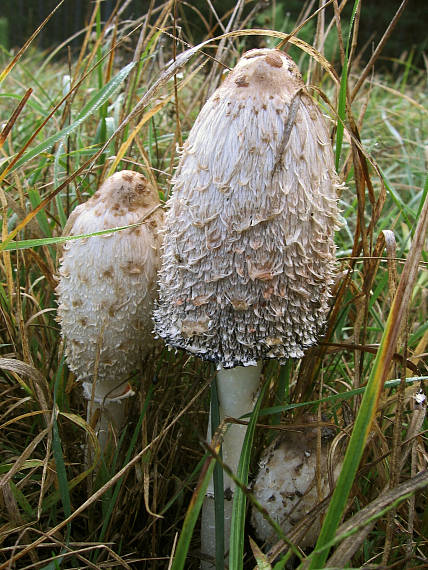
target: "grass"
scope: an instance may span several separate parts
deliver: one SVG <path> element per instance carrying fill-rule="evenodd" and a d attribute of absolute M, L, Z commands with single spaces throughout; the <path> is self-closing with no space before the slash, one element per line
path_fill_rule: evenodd
<path fill-rule="evenodd" d="M 222 69 L 233 66 L 239 53 L 255 45 L 279 45 L 299 22 L 284 28 L 276 13 L 275 29 L 269 31 L 273 12 L 251 4 L 248 11 L 228 13 L 222 21 L 229 34 L 181 55 L 202 40 L 194 36 L 180 4 L 165 3 L 133 22 L 113 18 L 107 24 L 100 21 L 97 1 L 79 51 L 68 58 L 66 45 L 51 58 L 28 42 L 19 53 L 0 53 L 0 103 L 2 122 L 0 138 L 0 197 L 2 210 L 0 362 L 0 568 L 168 568 L 176 551 L 174 568 L 199 568 L 197 512 L 206 475 L 220 460 L 201 445 L 206 429 L 212 368 L 185 354 L 158 349 L 133 381 L 138 394 L 130 409 L 128 426 L 116 450 L 94 481 L 82 458 L 82 447 L 87 439 L 96 447 L 93 429 L 87 422 L 80 388 L 66 366 L 55 311 L 57 247 L 66 219 L 75 206 L 88 198 L 111 171 L 129 167 L 145 173 L 165 199 L 171 192 L 171 177 L 178 160 L 178 146 L 186 137 L 201 106 L 221 78 Z M 426 102 L 424 74 L 409 59 L 396 62 L 393 72 L 381 75 L 368 70 L 360 83 L 358 31 L 359 2 L 354 2 L 355 22 L 344 21 L 336 4 L 336 19 L 324 22 L 319 11 L 306 25 L 314 34 L 297 33 L 317 49 L 325 31 L 343 43 L 343 52 L 327 52 L 335 68 L 299 39 L 290 39 L 321 107 L 330 119 L 339 171 L 346 183 L 340 197 L 343 224 L 336 236 L 339 269 L 324 339 L 302 359 L 282 368 L 275 362 L 265 363 L 266 392 L 257 422 L 253 416 L 254 442 L 246 445 L 241 472 L 253 478 L 259 454 L 276 433 L 305 423 L 307 412 L 324 417 L 336 434 L 331 447 L 349 445 L 345 466 L 333 494 L 313 510 L 315 517 L 327 513 L 315 552 L 301 552 L 300 568 L 345 567 L 422 567 L 426 560 L 428 526 L 425 406 L 415 399 L 428 373 L 424 361 L 428 346 L 426 222 Z M 303 528 L 300 524 L 270 547 L 257 540 L 245 514 L 245 503 L 255 503 L 246 487 L 241 485 L 234 526 L 234 569 L 239 567 L 282 568 L 290 554 L 288 540 L 298 547 Z M 206 40 L 222 33 L 208 25 Z M 167 67 L 176 52 L 177 64 Z M 258 33 L 261 20 L 267 30 Z"/>

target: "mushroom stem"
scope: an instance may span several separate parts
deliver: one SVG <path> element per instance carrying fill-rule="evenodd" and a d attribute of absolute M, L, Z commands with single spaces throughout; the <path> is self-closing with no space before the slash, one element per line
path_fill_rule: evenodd
<path fill-rule="evenodd" d="M 252 366 L 239 366 L 228 369 L 221 368 L 217 374 L 217 388 L 220 422 L 229 417 L 238 418 L 253 411 L 260 382 L 262 363 Z M 206 496 L 202 510 L 201 535 L 201 547 L 203 556 L 209 559 L 215 560 L 215 547 L 216 543 L 215 528 L 214 485 L 212 479 L 207 490 Z M 236 474 L 238 467 L 247 426 L 236 424 L 230 424 L 223 439 L 222 450 L 223 462 Z M 228 552 L 232 513 L 233 493 L 235 485 L 230 476 L 224 472 L 224 535 L 225 553 Z M 215 568 L 215 564 L 203 559 L 201 566 L 203 570 Z M 208 440 L 211 440 L 211 417 L 208 429 Z"/>
<path fill-rule="evenodd" d="M 109 442 L 111 443 L 111 435 L 112 429 L 116 436 L 119 434 L 125 422 L 127 405 L 124 401 L 136 394 L 131 388 L 129 383 L 123 384 L 117 387 L 108 382 L 104 383 L 94 383 L 83 382 L 84 397 L 88 401 L 87 410 L 87 420 L 89 424 L 95 413 L 99 410 L 99 416 L 95 428 L 102 453 L 106 452 Z"/>

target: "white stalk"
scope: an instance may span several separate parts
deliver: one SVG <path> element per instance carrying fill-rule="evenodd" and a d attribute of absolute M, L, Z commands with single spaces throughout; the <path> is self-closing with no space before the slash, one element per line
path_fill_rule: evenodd
<path fill-rule="evenodd" d="M 229 416 L 238 419 L 244 415 L 252 412 L 257 398 L 257 394 L 260 382 L 261 362 L 255 366 L 239 367 L 228 369 L 220 369 L 217 375 L 217 389 L 219 405 L 220 422 Z M 211 480 L 207 490 L 206 496 L 202 510 L 201 535 L 201 547 L 203 557 L 208 557 L 215 560 L 215 528 L 214 487 L 213 480 Z M 236 474 L 238 467 L 243 444 L 247 428 L 247 425 L 230 424 L 224 437 L 222 448 L 223 462 Z M 233 494 L 235 485 L 231 477 L 224 472 L 224 534 L 225 554 L 228 552 L 232 512 Z M 215 568 L 215 564 L 203 559 L 200 567 L 204 570 Z M 211 441 L 211 417 L 208 429 L 208 440 Z"/>
<path fill-rule="evenodd" d="M 84 397 L 88 401 L 87 410 L 87 421 L 90 422 L 95 412 L 99 409 L 99 417 L 95 427 L 102 454 L 106 451 L 108 444 L 112 442 L 111 432 L 118 436 L 125 422 L 127 405 L 124 400 L 135 395 L 135 392 L 131 389 L 129 383 L 122 384 L 117 388 L 117 382 L 109 382 L 104 381 L 103 383 L 96 383 L 95 386 L 91 383 L 83 383 Z"/>

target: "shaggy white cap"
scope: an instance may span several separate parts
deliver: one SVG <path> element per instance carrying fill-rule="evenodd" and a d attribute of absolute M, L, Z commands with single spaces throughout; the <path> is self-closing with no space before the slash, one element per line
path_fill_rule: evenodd
<path fill-rule="evenodd" d="M 151 316 L 156 289 L 156 277 L 159 261 L 161 239 L 159 233 L 163 220 L 163 212 L 159 208 L 140 225 L 134 228 L 104 235 L 70 241 L 65 244 L 59 270 L 60 278 L 57 289 L 58 299 L 58 317 L 65 342 L 67 363 L 79 380 L 92 382 L 99 351 L 97 385 L 114 388 L 140 366 L 142 358 L 153 346 Z M 86 234 L 137 223 L 159 204 L 158 194 L 141 174 L 126 170 L 117 173 L 106 180 L 92 198 L 75 209 L 68 220 L 64 233 L 68 235 Z"/>
<path fill-rule="evenodd" d="M 265 451 L 259 462 L 259 471 L 253 485 L 253 493 L 258 502 L 266 509 L 272 519 L 277 522 L 285 534 L 330 493 L 327 462 L 328 454 L 328 443 L 324 441 L 321 448 L 321 464 L 319 465 L 322 497 L 318 497 L 317 484 L 317 476 L 316 429 L 306 429 L 299 432 L 290 432 L 277 438 Z M 256 508 L 252 505 L 252 512 L 251 521 L 258 539 L 269 544 L 275 543 L 279 539 L 275 531 Z M 313 523 L 299 542 L 301 548 L 315 545 L 321 527 L 319 517 Z M 334 481 L 338 477 L 343 461 L 342 457 L 335 462 L 333 473 Z"/>
<path fill-rule="evenodd" d="M 301 357 L 307 347 L 313 345 L 325 318 L 335 264 L 334 231 L 338 214 L 336 192 L 338 186 L 328 129 L 319 110 L 306 91 L 297 67 L 288 56 L 276 50 L 263 49 L 247 52 L 202 109 L 188 137 L 175 178 L 175 184 L 167 215 L 160 283 L 159 305 L 155 312 L 156 331 L 171 346 L 183 348 L 224 368 L 254 365 L 259 359 Z"/>

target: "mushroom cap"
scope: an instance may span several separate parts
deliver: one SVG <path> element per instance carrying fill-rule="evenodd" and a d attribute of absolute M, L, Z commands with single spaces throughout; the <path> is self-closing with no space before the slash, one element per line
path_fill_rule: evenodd
<path fill-rule="evenodd" d="M 259 470 L 253 484 L 252 492 L 257 501 L 266 509 L 272 519 L 279 524 L 285 535 L 313 508 L 330 493 L 330 489 L 327 464 L 328 452 L 328 441 L 323 441 L 321 446 L 320 479 L 322 496 L 318 498 L 317 483 L 317 447 L 316 429 L 306 429 L 299 432 L 288 432 L 284 435 L 278 436 L 264 452 L 259 462 Z M 276 532 L 256 508 L 252 506 L 251 521 L 258 539 L 271 545 L 278 540 Z M 298 545 L 303 548 L 315 545 L 321 527 L 319 516 L 307 530 Z M 333 478 L 337 479 L 344 459 L 340 457 L 333 468 Z"/>
<path fill-rule="evenodd" d="M 336 191 L 340 185 L 335 170 L 328 128 L 320 111 L 307 92 L 297 67 L 288 56 L 277 50 L 258 49 L 247 52 L 203 107 L 186 141 L 174 181 L 174 187 L 166 219 L 160 283 L 159 303 L 154 313 L 157 333 L 171 346 L 183 348 L 224 368 L 254 365 L 259 359 L 301 357 L 306 348 L 314 344 L 328 309 L 329 292 L 335 269 L 335 250 L 333 235 L 338 215 Z"/>
<path fill-rule="evenodd" d="M 67 363 L 79 380 L 93 381 L 97 362 L 97 383 L 111 384 L 112 389 L 117 386 L 139 366 L 143 357 L 153 346 L 151 315 L 156 291 L 156 277 L 159 264 L 161 240 L 159 231 L 163 222 L 163 211 L 159 208 L 136 227 L 104 235 L 68 241 L 64 246 L 59 268 L 58 301 L 58 319 L 65 342 L 65 351 Z M 137 223 L 159 204 L 159 197 L 156 191 L 141 174 L 125 170 L 116 173 L 105 181 L 96 193 L 87 202 L 77 206 L 70 216 L 64 231 L 65 235 L 80 235 Z"/>

